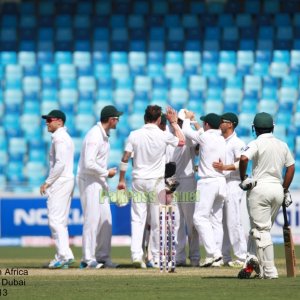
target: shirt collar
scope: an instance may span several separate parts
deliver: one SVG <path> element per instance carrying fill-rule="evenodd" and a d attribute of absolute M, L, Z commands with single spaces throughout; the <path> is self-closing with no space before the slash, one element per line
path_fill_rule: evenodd
<path fill-rule="evenodd" d="M 67 129 L 64 125 L 64 127 L 59 127 L 59 128 L 55 130 L 56 131 L 52 133 L 52 137 L 54 137 L 59 134 L 59 132 L 63 131 L 67 131 Z"/>
<path fill-rule="evenodd" d="M 143 127 L 147 129 L 147 128 L 152 129 L 158 129 L 158 126 L 156 124 L 152 123 L 148 123 L 143 126 Z"/>
<path fill-rule="evenodd" d="M 233 133 L 225 139 L 225 141 L 229 141 L 231 139 L 236 136 L 236 132 L 234 130 Z"/>
<path fill-rule="evenodd" d="M 100 129 L 100 131 L 103 137 L 108 139 L 109 137 L 109 136 L 104 129 L 101 123 L 102 122 L 97 122 L 97 125 Z"/>
<path fill-rule="evenodd" d="M 275 136 L 271 133 L 263 133 L 265 134 L 260 134 L 257 138 L 257 139 L 266 138 L 271 138 Z"/>

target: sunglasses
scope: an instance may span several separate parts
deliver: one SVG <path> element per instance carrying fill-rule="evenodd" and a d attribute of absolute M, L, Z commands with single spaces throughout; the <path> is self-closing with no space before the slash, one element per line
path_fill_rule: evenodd
<path fill-rule="evenodd" d="M 46 121 L 46 123 L 52 123 L 54 121 L 60 120 L 57 118 L 47 118 Z"/>

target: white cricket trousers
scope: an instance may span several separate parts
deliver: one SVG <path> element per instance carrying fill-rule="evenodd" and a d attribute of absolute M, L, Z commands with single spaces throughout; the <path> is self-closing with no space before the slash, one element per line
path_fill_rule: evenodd
<path fill-rule="evenodd" d="M 216 257 L 221 256 L 221 248 L 223 237 L 223 229 L 222 220 L 224 200 L 226 196 L 226 182 L 225 177 L 218 177 L 214 178 L 207 178 L 198 180 L 197 186 L 199 201 L 196 202 L 194 215 L 193 217 L 194 223 L 199 235 L 199 240 L 201 240 L 205 249 L 207 258 Z"/>
<path fill-rule="evenodd" d="M 177 237 L 178 242 L 176 252 L 176 261 L 179 263 L 186 263 L 186 253 L 185 249 L 186 245 L 186 237 L 188 234 L 189 252 L 189 260 L 195 262 L 199 262 L 200 258 L 199 243 L 199 236 L 193 222 L 193 217 L 195 209 L 196 195 L 196 182 L 193 176 L 190 178 L 182 178 L 178 180 L 180 184 L 179 185 L 176 190 L 177 197 L 176 197 L 179 214 L 179 225 Z"/>
<path fill-rule="evenodd" d="M 248 244 L 248 251 L 249 253 L 257 256 L 263 269 L 264 275 L 271 277 L 274 276 L 279 276 L 274 262 L 274 250 L 270 231 L 280 208 L 282 204 L 284 195 L 282 185 L 279 183 L 264 183 L 258 182 L 256 187 L 255 187 L 247 193 L 247 205 L 250 218 L 250 224 L 251 228 Z M 255 239 L 251 234 L 254 228 L 260 236 L 260 239 Z"/>
<path fill-rule="evenodd" d="M 131 204 L 131 257 L 133 261 L 143 261 L 143 239 L 145 226 L 147 218 L 147 207 L 149 207 L 150 213 L 150 240 L 152 259 L 155 261 L 159 261 L 159 201 L 165 201 L 165 187 L 164 178 L 158 179 L 150 179 L 146 180 L 142 179 L 134 179 L 132 182 L 133 196 Z"/>
<path fill-rule="evenodd" d="M 48 199 L 47 201 L 48 217 L 49 225 L 56 249 L 56 253 L 55 258 L 58 260 L 63 260 L 74 259 L 74 256 L 69 246 L 69 239 L 68 228 L 67 228 L 70 209 L 71 201 L 72 196 L 74 187 L 74 178 L 59 177 L 47 190 Z"/>
<path fill-rule="evenodd" d="M 245 193 L 239 186 L 240 181 L 234 180 L 227 180 L 227 195 L 224 203 L 223 212 L 223 228 L 224 232 L 222 250 L 223 260 L 225 263 L 232 260 L 231 255 L 231 248 L 232 246 L 234 256 L 241 261 L 245 261 L 247 253 L 247 245 L 245 232 L 243 226 L 241 222 L 241 200 L 246 201 L 245 197 Z"/>
<path fill-rule="evenodd" d="M 112 219 L 109 200 L 108 196 L 103 196 L 103 189 L 101 184 L 87 177 L 86 178 L 78 177 L 78 184 L 84 220 L 83 226 L 82 243 L 82 261 L 88 263 L 95 260 L 103 262 L 110 261 L 112 229 Z"/>

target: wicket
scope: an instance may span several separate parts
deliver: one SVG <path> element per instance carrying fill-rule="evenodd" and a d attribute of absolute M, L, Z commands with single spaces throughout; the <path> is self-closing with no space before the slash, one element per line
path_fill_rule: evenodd
<path fill-rule="evenodd" d="M 159 227 L 160 245 L 159 260 L 160 272 L 166 271 L 167 272 L 174 272 L 176 264 L 176 254 L 175 231 L 175 211 L 172 205 L 160 205 L 159 212 Z"/>

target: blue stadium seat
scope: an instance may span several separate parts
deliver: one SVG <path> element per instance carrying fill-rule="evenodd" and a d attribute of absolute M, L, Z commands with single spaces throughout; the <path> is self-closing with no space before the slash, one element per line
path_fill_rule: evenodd
<path fill-rule="evenodd" d="M 68 51 L 58 51 L 54 53 L 54 61 L 57 65 L 62 64 L 72 64 L 73 60 L 72 55 L 72 53 Z"/>
<path fill-rule="evenodd" d="M 287 102 L 295 104 L 294 103 L 296 102 L 298 94 L 298 89 L 285 87 L 282 87 L 279 92 L 279 102 L 282 103 L 287 103 Z"/>
<path fill-rule="evenodd" d="M 280 79 L 269 76 L 267 76 L 263 78 L 263 86 L 265 87 L 269 87 L 277 89 L 279 86 L 279 80 Z"/>
<path fill-rule="evenodd" d="M 14 105 L 21 106 L 23 99 L 22 91 L 19 89 L 9 89 L 4 91 L 4 103 L 7 105 Z"/>
<path fill-rule="evenodd" d="M 75 51 L 73 54 L 73 62 L 75 66 L 81 68 L 86 67 L 91 65 L 91 53 L 86 51 Z"/>
<path fill-rule="evenodd" d="M 78 79 L 78 88 L 79 92 L 94 92 L 96 89 L 96 82 L 94 77 L 92 76 L 80 76 Z"/>
<path fill-rule="evenodd" d="M 294 74 L 290 74 L 292 75 L 288 75 L 282 78 L 281 85 L 281 87 L 284 87 L 298 89 L 299 87 L 299 77 Z"/>
<path fill-rule="evenodd" d="M 213 100 L 206 100 L 204 107 L 205 114 L 211 113 L 213 112 L 217 114 L 222 114 L 223 112 L 223 103 L 219 101 Z"/>
<path fill-rule="evenodd" d="M 135 77 L 134 86 L 134 90 L 137 92 L 143 91 L 148 92 L 150 92 L 152 88 L 152 85 L 151 78 L 150 78 L 147 76 L 137 76 Z"/>
<path fill-rule="evenodd" d="M 167 105 L 168 95 L 168 90 L 163 88 L 152 89 L 151 101 L 152 99 L 153 103 L 165 103 L 163 104 Z"/>
<path fill-rule="evenodd" d="M 270 63 L 271 61 L 272 56 L 272 52 L 268 50 L 256 50 L 256 57 L 255 61 L 259 63 L 261 62 L 265 62 Z"/>
<path fill-rule="evenodd" d="M 69 64 L 61 63 L 63 64 L 59 64 L 58 69 L 58 78 L 61 79 L 75 79 L 77 74 L 76 73 L 76 69 L 74 65 L 73 64 Z"/>
<path fill-rule="evenodd" d="M 292 22 L 291 21 L 290 15 L 286 13 L 279 13 L 275 15 L 274 16 L 274 25 L 279 26 L 290 26 Z"/>
<path fill-rule="evenodd" d="M 267 0 L 262 3 L 263 5 L 263 12 L 267 14 L 275 14 L 280 12 L 280 1 L 278 0 Z"/>
<path fill-rule="evenodd" d="M 182 76 L 183 72 L 183 65 L 180 63 L 166 63 L 165 66 L 165 74 L 166 78 L 170 78 L 169 79 L 178 77 Z"/>
<path fill-rule="evenodd" d="M 41 74 L 40 74 L 43 79 L 57 79 L 57 66 L 55 64 L 51 64 L 45 63 L 47 64 L 42 64 L 41 69 Z"/>
<path fill-rule="evenodd" d="M 209 77 L 215 77 L 217 76 L 218 68 L 217 64 L 215 63 L 203 63 L 202 66 L 202 76 Z"/>
<path fill-rule="evenodd" d="M 169 94 L 169 101 L 172 107 L 173 107 L 176 109 L 180 108 L 185 107 L 186 104 L 188 99 L 188 92 L 186 89 L 180 88 L 176 88 L 172 89 L 171 87 Z"/>
<path fill-rule="evenodd" d="M 234 77 L 234 76 L 236 72 L 236 65 L 232 63 L 226 63 L 220 62 L 218 65 L 218 76 L 221 78 L 229 78 Z"/>
<path fill-rule="evenodd" d="M 23 70 L 22 66 L 15 64 L 13 65 L 6 65 L 5 75 L 5 79 L 8 80 L 21 80 L 23 76 Z"/>
<path fill-rule="evenodd" d="M 182 24 L 183 28 L 194 28 L 199 26 L 198 16 L 193 14 L 183 14 L 182 19 Z"/>
<path fill-rule="evenodd" d="M 269 64 L 265 62 L 257 63 L 257 62 L 253 64 L 252 74 L 256 76 L 258 76 L 263 77 L 268 76 L 269 72 Z"/>
<path fill-rule="evenodd" d="M 278 105 L 277 105 L 276 101 L 271 101 L 262 99 L 262 100 L 259 101 L 258 108 L 258 112 L 266 112 L 272 115 L 275 115 L 277 113 L 277 109 Z"/>
<path fill-rule="evenodd" d="M 224 13 L 225 14 L 220 14 L 218 17 L 218 26 L 221 28 L 227 26 L 232 26 L 234 25 L 234 21 L 233 16 L 232 14 Z"/>
<path fill-rule="evenodd" d="M 241 104 L 241 109 L 240 107 L 241 113 L 250 113 L 252 114 L 257 112 L 257 104 L 256 102 L 244 100 Z"/>
<path fill-rule="evenodd" d="M 275 105 L 275 101 L 276 103 L 278 98 L 277 93 L 277 88 L 272 86 L 267 87 L 263 86 L 265 87 L 262 89 L 261 97 L 262 99 L 274 102 Z"/>
<path fill-rule="evenodd" d="M 124 110 L 122 111 L 127 111 L 129 106 L 132 104 L 133 94 L 132 90 L 128 89 L 116 89 L 114 93 L 114 102 L 118 108 Z"/>
<path fill-rule="evenodd" d="M 275 62 L 290 64 L 290 53 L 289 51 L 281 50 L 274 50 L 273 53 L 273 57 L 272 61 Z"/>
<path fill-rule="evenodd" d="M 77 103 L 78 99 L 78 94 L 76 90 L 74 89 L 63 89 L 59 91 L 59 101 L 61 106 L 65 106 L 65 107 L 69 106 L 72 107 Z"/>
<path fill-rule="evenodd" d="M 96 79 L 100 80 L 107 79 L 107 80 L 111 79 L 111 68 L 110 64 L 106 63 L 96 63 L 98 64 L 94 64 L 94 75 Z"/>
<path fill-rule="evenodd" d="M 36 76 L 27 76 L 23 78 L 23 89 L 24 93 L 39 92 L 41 88 L 41 82 L 40 77 Z"/>
<path fill-rule="evenodd" d="M 262 86 L 261 78 L 257 76 L 247 75 L 244 80 L 244 88 L 245 92 L 254 91 L 260 91 L 260 90 Z"/>
<path fill-rule="evenodd" d="M 240 13 L 236 15 L 236 18 L 235 23 L 237 27 L 242 28 L 247 27 L 251 27 L 253 22 L 252 19 L 251 14 L 247 13 Z"/>
<path fill-rule="evenodd" d="M 122 78 L 126 77 L 125 78 L 130 76 L 129 67 L 127 63 L 116 63 L 112 65 L 112 69 L 111 74 L 112 74 L 112 78 L 117 79 Z"/>
<path fill-rule="evenodd" d="M 226 88 L 239 88 L 239 89 L 243 88 L 243 77 L 238 75 L 237 76 L 231 77 L 226 79 L 226 85 L 225 83 Z"/>
<path fill-rule="evenodd" d="M 77 115 L 75 117 L 75 128 L 80 132 L 81 136 L 84 136 L 89 129 L 94 125 L 95 125 L 96 121 L 95 117 L 89 113 L 88 114 L 84 113 L 77 113 Z"/>
<path fill-rule="evenodd" d="M 23 66 L 24 67 L 30 67 L 35 65 L 36 63 L 36 56 L 35 52 L 27 51 L 20 51 L 18 54 L 18 61 L 19 65 Z"/>
<path fill-rule="evenodd" d="M 272 62 L 270 66 L 270 75 L 274 77 L 277 77 L 281 78 L 285 77 L 288 73 L 289 72 L 289 68 L 287 64 L 283 62 Z"/>
<path fill-rule="evenodd" d="M 243 95 L 243 93 L 241 89 L 235 88 L 226 88 L 224 91 L 224 103 L 241 103 Z"/>

